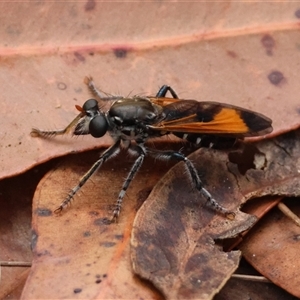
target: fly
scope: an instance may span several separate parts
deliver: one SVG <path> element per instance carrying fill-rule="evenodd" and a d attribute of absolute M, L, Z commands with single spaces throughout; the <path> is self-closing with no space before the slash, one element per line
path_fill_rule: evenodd
<path fill-rule="evenodd" d="M 218 139 L 229 140 L 243 139 L 245 137 L 266 135 L 272 131 L 272 120 L 262 114 L 236 106 L 217 102 L 199 102 L 195 100 L 181 100 L 170 86 L 164 85 L 160 88 L 155 97 L 143 97 L 139 96 L 129 97 L 114 96 L 108 95 L 103 97 L 102 92 L 97 89 L 91 77 L 86 77 L 85 82 L 93 96 L 104 102 L 113 101 L 107 112 L 100 108 L 99 103 L 96 99 L 90 99 L 85 102 L 82 107 L 75 105 L 79 113 L 67 127 L 61 130 L 45 131 L 32 128 L 31 136 L 48 137 L 67 134 L 73 130 L 73 135 L 85 135 L 89 134 L 96 138 L 100 138 L 108 132 L 114 141 L 113 145 L 103 152 L 95 163 L 83 176 L 62 202 L 54 211 L 58 213 L 68 206 L 76 194 L 87 181 L 106 161 L 119 153 L 121 146 L 137 157 L 127 176 L 120 192 L 113 211 L 111 222 L 116 221 L 120 213 L 123 199 L 130 184 L 137 173 L 147 155 L 163 160 L 173 159 L 184 163 L 193 184 L 198 191 L 206 200 L 208 206 L 231 219 L 235 216 L 234 212 L 224 207 L 215 200 L 208 190 L 206 190 L 193 163 L 184 155 L 180 152 L 172 150 L 164 151 L 150 148 L 144 144 L 150 139 L 172 134 L 200 146 Z M 173 97 L 165 97 L 168 91 Z"/>

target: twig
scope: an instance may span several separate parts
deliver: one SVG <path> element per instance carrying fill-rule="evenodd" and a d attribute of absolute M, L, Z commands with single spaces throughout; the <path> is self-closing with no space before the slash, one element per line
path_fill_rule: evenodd
<path fill-rule="evenodd" d="M 290 219 L 298 226 L 300 227 L 300 218 L 289 209 L 284 203 L 280 202 L 278 205 L 278 207 L 282 213 L 288 217 Z"/>
<path fill-rule="evenodd" d="M 266 278 L 262 276 L 249 275 L 243 274 L 234 274 L 233 273 L 232 278 L 235 278 L 245 280 L 257 282 L 270 283 L 270 281 Z"/>
<path fill-rule="evenodd" d="M 14 261 L 0 261 L 0 266 L 11 267 L 31 267 L 32 263 L 30 262 Z"/>

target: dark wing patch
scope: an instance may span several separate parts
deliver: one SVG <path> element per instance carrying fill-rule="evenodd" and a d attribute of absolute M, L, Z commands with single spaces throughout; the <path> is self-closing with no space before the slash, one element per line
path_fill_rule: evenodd
<path fill-rule="evenodd" d="M 263 135 L 272 132 L 273 129 L 271 125 L 273 121 L 269 118 L 261 114 L 252 112 L 245 109 L 241 111 L 241 117 L 249 128 L 250 128 L 252 132 L 257 134 L 258 135 Z"/>

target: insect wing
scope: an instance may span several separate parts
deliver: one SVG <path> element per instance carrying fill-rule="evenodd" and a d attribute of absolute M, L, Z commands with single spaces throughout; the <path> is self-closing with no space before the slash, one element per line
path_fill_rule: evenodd
<path fill-rule="evenodd" d="M 239 137 L 263 135 L 272 132 L 271 120 L 263 115 L 246 109 L 231 105 L 214 102 L 200 102 L 193 100 L 178 100 L 164 106 L 163 111 L 166 117 L 158 124 L 150 127 L 153 129 L 171 132 L 175 132 L 207 134 L 226 135 Z"/>

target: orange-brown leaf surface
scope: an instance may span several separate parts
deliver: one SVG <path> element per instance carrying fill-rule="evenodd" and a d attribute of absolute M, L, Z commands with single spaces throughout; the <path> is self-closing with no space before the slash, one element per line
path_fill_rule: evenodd
<path fill-rule="evenodd" d="M 154 94 L 162 84 L 172 85 L 181 98 L 232 103 L 264 113 L 274 120 L 275 134 L 299 125 L 299 103 L 298 94 L 299 54 L 297 42 L 299 38 L 299 5 L 295 2 L 277 3 L 193 3 L 143 2 L 138 5 L 134 3 L 106 3 L 88 0 L 83 2 L 2 2 L 0 6 L 0 16 L 2 24 L 0 29 L 1 45 L 0 51 L 1 59 L 0 78 L 1 88 L 1 155 L 0 178 L 8 177 L 22 172 L 39 163 L 60 155 L 107 145 L 111 142 L 109 138 L 95 139 L 91 137 L 72 139 L 60 139 L 60 142 L 51 143 L 38 139 L 33 139 L 29 134 L 33 126 L 43 129 L 57 129 L 65 126 L 76 115 L 75 104 L 81 105 L 89 96 L 82 81 L 85 75 L 92 75 L 99 87 L 110 93 L 133 94 Z"/>

